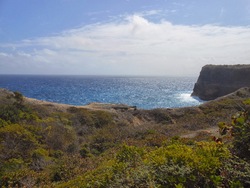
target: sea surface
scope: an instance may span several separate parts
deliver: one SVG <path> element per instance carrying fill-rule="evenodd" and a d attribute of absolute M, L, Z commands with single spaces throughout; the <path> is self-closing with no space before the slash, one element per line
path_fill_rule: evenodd
<path fill-rule="evenodd" d="M 54 102 L 75 105 L 85 105 L 94 102 L 126 104 L 136 106 L 139 108 L 147 109 L 160 108 L 170 108 L 192 106 L 200 105 L 202 102 L 190 96 L 197 78 L 193 77 L 145 77 L 113 76 L 50 76 L 18 75 L 0 75 L 0 88 L 5 88 L 14 91 L 18 91 L 27 97 Z"/>

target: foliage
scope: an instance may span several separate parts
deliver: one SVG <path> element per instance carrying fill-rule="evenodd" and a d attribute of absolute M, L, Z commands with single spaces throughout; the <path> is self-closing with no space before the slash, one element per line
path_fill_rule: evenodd
<path fill-rule="evenodd" d="M 115 158 L 110 161 L 107 161 L 97 169 L 74 180 L 62 185 L 68 187 L 80 185 L 83 187 L 157 187 L 173 187 L 182 185 L 185 187 L 199 187 L 203 186 L 208 187 L 214 187 L 219 186 L 222 182 L 220 176 L 220 167 L 222 167 L 222 159 L 226 159 L 230 156 L 229 152 L 225 146 L 221 144 L 213 143 L 200 142 L 193 146 L 188 146 L 182 143 L 177 142 L 148 151 L 149 148 L 141 148 L 133 146 L 123 145 L 117 153 Z"/>
<path fill-rule="evenodd" d="M 231 119 L 231 123 L 219 122 L 220 133 L 224 139 L 232 138 L 232 149 L 233 157 L 232 157 L 224 162 L 224 165 L 221 170 L 221 175 L 223 180 L 223 184 L 228 187 L 249 187 L 250 185 L 250 128 L 250 115 L 248 110 L 245 110 L 248 108 L 247 105 L 250 105 L 250 98 L 242 102 L 246 106 L 244 111 L 237 112 Z"/>
<path fill-rule="evenodd" d="M 23 106 L 24 97 L 23 96 L 20 92 L 16 91 L 14 93 L 14 97 L 16 101 L 15 100 L 15 105 L 19 106 Z"/>
<path fill-rule="evenodd" d="M 171 123 L 172 121 L 169 115 L 165 112 L 160 109 L 155 109 L 151 111 L 150 110 L 149 115 L 152 116 L 155 120 L 156 122 L 166 124 Z"/>
<path fill-rule="evenodd" d="M 248 100 L 244 100 L 243 103 L 246 105 L 250 105 L 250 99 L 246 99 Z"/>
<path fill-rule="evenodd" d="M 152 164 L 154 172 L 157 178 L 156 178 L 162 186 L 173 187 L 177 182 L 185 186 L 185 187 L 206 186 L 212 187 L 217 185 L 219 182 L 213 178 L 219 176 L 219 168 L 221 165 L 221 159 L 229 157 L 229 151 L 223 145 L 214 143 L 200 142 L 193 146 L 185 145 L 177 142 L 173 144 L 160 148 L 154 151 L 152 156 L 153 156 L 149 162 Z"/>
<path fill-rule="evenodd" d="M 221 173 L 223 184 L 227 187 L 250 187 L 250 165 L 248 162 L 241 159 L 235 156 L 233 157 L 229 158 L 231 159 L 225 161 L 221 169 Z"/>
<path fill-rule="evenodd" d="M 233 144 L 234 150 L 239 157 L 246 158 L 249 162 L 250 158 L 250 124 L 249 117 L 250 117 L 248 112 L 243 112 L 236 114 L 232 119 L 232 136 L 234 137 Z"/>
<path fill-rule="evenodd" d="M 100 128 L 101 128 L 108 125 L 113 124 L 113 117 L 111 113 L 104 111 L 90 111 L 86 109 L 79 109 L 74 107 L 70 107 L 72 108 L 69 108 L 69 112 L 73 113 L 76 116 L 71 119 L 73 120 L 75 124 L 86 125 L 91 127 Z"/>
<path fill-rule="evenodd" d="M 8 97 L 8 101 L 0 104 L 0 187 L 115 187 L 206 187 L 249 187 L 250 182 L 249 145 L 249 114 L 245 112 L 239 112 L 232 118 L 230 123 L 220 123 L 220 133 L 224 135 L 222 140 L 215 142 L 210 140 L 204 141 L 209 136 L 202 136 L 198 138 L 186 140 L 177 135 L 170 140 L 171 130 L 181 133 L 182 124 L 175 123 L 175 116 L 180 118 L 187 129 L 192 130 L 203 127 L 206 118 L 212 125 L 220 118 L 224 118 L 227 114 L 222 110 L 227 108 L 231 105 L 237 106 L 230 100 L 219 101 L 215 104 L 209 104 L 197 109 L 188 108 L 178 112 L 173 110 L 171 116 L 165 109 L 148 110 L 138 110 L 130 112 L 114 112 L 103 110 L 92 110 L 75 107 L 71 107 L 64 111 L 55 109 L 51 106 L 33 106 L 25 103 L 25 99 L 18 91 Z M 243 103 L 249 105 L 249 99 Z M 138 124 L 133 124 L 134 120 Z"/>
<path fill-rule="evenodd" d="M 65 126 L 55 125 L 53 126 L 49 126 L 44 130 L 46 131 L 45 138 L 46 145 L 50 148 L 54 150 L 59 150 L 66 151 L 70 153 L 72 153 L 76 151 L 77 149 L 76 142 L 77 144 L 77 139 L 76 134 L 73 128 L 71 127 Z"/>
<path fill-rule="evenodd" d="M 232 141 L 233 146 L 233 150 L 235 154 L 242 158 L 244 158 L 249 161 L 250 161 L 250 122 L 249 120 L 250 116 L 248 112 L 246 111 L 242 112 L 239 112 L 232 116 L 232 120 L 230 124 L 227 124 L 223 122 L 221 123 L 219 123 L 220 133 L 227 136 L 228 134 L 233 137 L 233 143 Z"/>
<path fill-rule="evenodd" d="M 30 157 L 31 155 L 31 151 L 37 147 L 38 143 L 36 139 L 32 133 L 27 130 L 22 126 L 17 124 L 11 124 L 4 127 L 0 128 L 0 141 L 1 145 L 0 150 L 0 159 L 3 160 L 8 160 L 14 158 L 21 158 L 24 160 Z"/>
<path fill-rule="evenodd" d="M 2 123 L 1 122 L 5 121 L 3 122 L 7 123 L 17 123 L 21 121 L 30 122 L 37 120 L 39 118 L 31 109 L 27 107 L 22 105 L 21 99 L 18 98 L 18 101 L 13 103 L 13 104 L 4 105 L 0 105 L 0 125 L 4 123 Z M 20 99 L 21 101 L 19 101 Z"/>
<path fill-rule="evenodd" d="M 85 146 L 83 146 L 79 151 L 79 155 L 80 153 L 81 157 L 86 158 L 87 157 L 91 157 L 92 156 L 90 151 L 89 148 L 88 148 Z"/>
<path fill-rule="evenodd" d="M 9 123 L 4 120 L 0 118 L 0 128 L 5 126 L 8 125 L 8 124 Z"/>

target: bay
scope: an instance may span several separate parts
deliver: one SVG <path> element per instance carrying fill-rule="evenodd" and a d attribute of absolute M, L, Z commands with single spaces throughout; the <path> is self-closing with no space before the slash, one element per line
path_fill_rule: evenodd
<path fill-rule="evenodd" d="M 195 77 L 151 77 L 129 76 L 60 76 L 22 75 L 0 75 L 0 88 L 5 88 L 14 91 L 19 91 L 24 95 L 31 98 L 53 102 L 75 105 L 85 105 L 94 102 L 126 104 L 136 106 L 139 108 L 147 109 L 160 108 L 171 108 L 191 106 L 195 106 L 200 104 L 203 102 L 190 96 L 197 78 Z"/>

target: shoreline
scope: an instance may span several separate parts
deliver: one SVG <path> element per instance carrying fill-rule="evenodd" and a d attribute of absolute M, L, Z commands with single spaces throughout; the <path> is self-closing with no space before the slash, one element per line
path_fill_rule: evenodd
<path fill-rule="evenodd" d="M 218 123 L 227 119 L 232 118 L 230 116 L 243 109 L 241 105 L 246 99 L 250 99 L 250 88 L 242 88 L 234 92 L 225 96 L 204 103 L 197 106 L 173 108 L 157 108 L 148 110 L 136 108 L 125 104 L 97 103 L 92 103 L 80 106 L 57 103 L 34 99 L 23 96 L 23 105 L 37 112 L 47 114 L 58 114 L 62 113 L 71 115 L 77 112 L 85 111 L 93 112 L 104 111 L 111 114 L 116 122 L 121 122 L 126 125 L 134 127 L 146 126 L 147 127 L 152 125 L 157 126 L 166 126 L 168 136 L 180 135 L 184 138 L 194 137 L 202 135 L 206 135 L 217 134 L 218 127 Z M 0 89 L 0 105 L 10 104 L 10 105 L 15 103 L 15 96 L 14 92 L 4 89 Z"/>
<path fill-rule="evenodd" d="M 124 104 L 126 105 L 135 106 L 142 109 L 171 108 L 193 106 L 200 104 L 200 102 L 190 97 L 193 89 L 193 86 L 197 78 L 193 77 L 186 79 L 186 77 L 170 77 L 166 76 L 162 77 L 142 77 L 138 76 L 133 78 L 129 77 L 124 78 L 120 76 L 116 77 L 109 76 L 105 78 L 99 77 L 92 77 L 88 78 L 88 76 L 80 77 L 75 76 L 73 77 L 42 77 L 38 76 L 38 77 L 32 75 L 31 77 L 21 76 L 5 76 L 1 77 L 1 82 L 0 87 L 15 91 L 19 91 L 25 96 L 39 100 L 79 106 L 84 106 L 94 102 L 99 103 Z"/>

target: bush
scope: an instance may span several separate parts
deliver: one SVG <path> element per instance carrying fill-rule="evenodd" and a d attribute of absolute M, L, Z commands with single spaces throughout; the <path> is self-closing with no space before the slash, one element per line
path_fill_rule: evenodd
<path fill-rule="evenodd" d="M 247 162 L 235 156 L 231 158 L 227 160 L 226 159 L 221 169 L 221 175 L 223 180 L 223 184 L 227 187 L 250 187 L 250 164 Z"/>
<path fill-rule="evenodd" d="M 83 146 L 79 151 L 79 152 L 82 158 L 83 157 L 84 158 L 92 156 L 91 155 L 90 150 L 85 146 Z"/>
<path fill-rule="evenodd" d="M 4 105 L 0 107 L 0 118 L 5 121 L 8 122 L 8 121 L 12 123 L 16 123 L 20 120 L 19 113 L 21 112 L 20 109 L 19 110 L 16 106 L 12 105 Z"/>
<path fill-rule="evenodd" d="M 221 135 L 225 135 L 225 137 L 228 137 L 228 135 L 233 137 L 233 143 L 232 141 L 233 148 L 233 152 L 240 157 L 246 159 L 244 160 L 250 161 L 250 116 L 248 112 L 246 111 L 242 112 L 239 112 L 235 114 L 232 118 L 232 122 L 229 124 L 227 124 L 223 122 L 219 123 L 220 133 Z"/>
<path fill-rule="evenodd" d="M 97 128 L 101 128 L 105 126 L 113 124 L 113 117 L 111 113 L 104 111 L 95 111 L 91 114 L 93 114 L 94 126 Z"/>
<path fill-rule="evenodd" d="M 0 128 L 5 126 L 9 124 L 9 123 L 4 120 L 0 118 Z"/>
<path fill-rule="evenodd" d="M 14 97 L 16 101 L 15 104 L 20 106 L 23 105 L 24 98 L 22 94 L 20 92 L 16 91 L 14 93 Z"/>
<path fill-rule="evenodd" d="M 72 127 L 67 126 L 55 125 L 51 125 L 53 126 L 48 126 L 46 129 L 47 133 L 45 135 L 45 140 L 48 147 L 54 150 L 68 151 L 70 153 L 72 153 L 76 151 L 77 149 L 77 137 L 75 131 Z"/>
<path fill-rule="evenodd" d="M 30 165 L 31 168 L 36 171 L 40 171 L 45 169 L 50 163 L 49 152 L 46 150 L 42 148 L 39 148 L 35 150 L 32 153 L 32 161 Z"/>
<path fill-rule="evenodd" d="M 232 135 L 234 138 L 233 143 L 233 147 L 236 154 L 242 158 L 244 158 L 249 161 L 250 161 L 250 124 L 249 117 L 250 117 L 248 112 L 241 112 L 232 117 Z"/>
<path fill-rule="evenodd" d="M 158 149 L 150 153 L 149 160 L 149 164 L 153 173 L 156 177 L 156 182 L 164 187 L 174 187 L 176 183 L 182 184 L 186 187 L 200 187 L 205 186 L 212 187 L 217 186 L 220 182 L 213 177 L 219 177 L 219 169 L 222 164 L 221 160 L 229 156 L 229 151 L 222 145 L 214 143 L 198 142 L 195 146 L 190 146 L 182 144 L 177 141 L 177 142 Z"/>
<path fill-rule="evenodd" d="M 223 145 L 211 142 L 210 143 L 200 142 L 192 146 L 188 146 L 177 141 L 161 147 L 149 150 L 149 148 L 142 148 L 134 146 L 123 145 L 120 150 L 116 153 L 116 157 L 113 159 L 104 161 L 100 166 L 74 180 L 62 185 L 62 187 L 82 186 L 83 187 L 176 187 L 217 187 L 222 185 L 222 179 L 220 176 L 220 168 L 222 168 L 222 160 L 228 158 L 230 155 L 228 150 Z"/>
<path fill-rule="evenodd" d="M 0 149 L 0 160 L 8 160 L 12 158 L 21 158 L 25 160 L 31 156 L 31 151 L 37 147 L 38 143 L 34 135 L 22 126 L 17 124 L 11 124 L 4 127 L 0 128 L 0 144 L 1 142 Z"/>
<path fill-rule="evenodd" d="M 144 150 L 142 148 L 134 147 L 136 146 L 131 146 L 123 145 L 121 149 L 117 154 L 116 159 L 119 164 L 120 162 L 130 164 L 128 165 L 134 167 L 138 166 L 138 164 L 142 162 L 142 155 L 144 154 Z"/>
<path fill-rule="evenodd" d="M 84 125 L 95 128 L 101 128 L 108 125 L 114 124 L 113 120 L 113 116 L 111 113 L 104 111 L 99 110 L 97 111 L 92 111 L 85 109 L 78 109 L 74 107 L 72 107 L 67 110 L 75 115 L 72 118 L 72 122 L 73 120 L 74 124 L 77 124 L 77 122 L 82 126 Z"/>
<path fill-rule="evenodd" d="M 35 120 L 39 119 L 37 115 L 30 109 L 29 108 L 24 106 L 20 106 L 19 103 L 13 103 L 15 104 L 4 105 L 0 105 L 0 119 L 1 119 L 7 122 L 14 123 L 20 123 L 21 121 L 30 122 L 34 120 Z"/>

